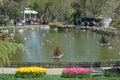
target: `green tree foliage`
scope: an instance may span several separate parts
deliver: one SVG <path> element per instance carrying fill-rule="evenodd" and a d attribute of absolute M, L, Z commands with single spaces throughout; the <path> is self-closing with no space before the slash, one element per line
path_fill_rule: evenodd
<path fill-rule="evenodd" d="M 15 37 L 11 35 L 13 34 L 9 34 L 1 30 L 0 33 L 0 66 L 4 66 L 2 65 L 8 63 L 8 65 L 10 60 L 9 59 L 13 57 L 14 54 L 21 53 L 22 51 L 26 51 L 24 46 L 22 45 L 24 44 L 19 44 L 12 41 L 16 40 L 13 38 Z"/>
<path fill-rule="evenodd" d="M 105 16 L 110 17 L 111 17 L 113 21 L 112 26 L 114 26 L 118 28 L 119 29 L 120 29 L 119 24 L 120 26 L 120 16 L 119 18 L 120 14 L 120 7 L 119 9 L 120 5 L 120 0 L 108 0 L 102 8 L 102 12 Z"/>
<path fill-rule="evenodd" d="M 0 6 L 3 6 L 3 0 L 0 0 Z"/>
<path fill-rule="evenodd" d="M 12 43 L 13 42 L 0 41 L 0 66 L 3 66 L 3 64 L 9 63 L 9 58 L 12 57 L 13 54 L 18 53 L 22 51 L 24 51 L 25 48 L 24 47 L 22 44 Z"/>
<path fill-rule="evenodd" d="M 28 7 L 37 11 L 38 11 L 37 17 L 39 18 L 43 17 L 44 18 L 48 18 L 50 20 L 56 18 L 59 20 L 57 21 L 64 21 L 62 22 L 66 21 L 70 22 L 72 19 L 75 23 L 76 22 L 82 21 L 79 18 L 81 14 L 85 14 L 83 15 L 90 14 L 94 14 L 94 18 L 99 17 L 99 15 L 103 15 L 105 14 L 110 16 L 114 19 L 116 23 L 113 24 L 118 24 L 120 23 L 119 20 L 120 20 L 118 16 L 119 16 L 119 3 L 120 1 L 118 0 L 0 0 L 0 17 L 1 15 L 1 14 L 6 17 L 12 19 L 10 18 L 14 18 L 14 16 L 16 16 L 20 18 L 21 18 L 21 11 Z"/>
<path fill-rule="evenodd" d="M 80 19 L 80 15 L 82 14 L 83 10 L 84 10 L 82 4 L 83 6 L 84 2 L 85 1 L 81 0 L 82 1 L 78 0 L 73 3 L 72 4 L 73 9 L 75 10 L 72 16 L 73 18 L 74 25 L 75 24 L 79 23 Z"/>
<path fill-rule="evenodd" d="M 65 18 L 69 19 L 71 14 L 73 13 L 73 8 L 72 10 L 71 4 L 73 1 L 77 1 L 75 0 L 68 0 L 70 1 L 66 0 L 3 0 L 3 7 L 0 8 L 0 12 L 1 12 L 0 14 L 4 14 L 3 15 L 8 17 L 6 18 L 12 19 L 10 18 L 14 18 L 14 16 L 17 16 L 18 18 L 20 17 L 21 19 L 21 11 L 28 7 L 37 11 L 38 12 L 37 17 L 40 18 L 42 17 L 49 18 L 49 20 L 55 18 L 55 17 L 60 21 L 65 21 Z"/>
<path fill-rule="evenodd" d="M 75 24 L 79 22 L 80 21 L 80 16 L 83 15 L 84 17 L 86 17 L 86 15 L 88 15 L 88 14 L 93 14 L 95 19 L 96 17 L 97 16 L 101 14 L 101 9 L 103 5 L 106 3 L 107 0 L 77 0 L 77 1 L 75 1 L 74 3 L 72 3 L 72 6 L 75 11 L 73 15 L 73 20 Z M 95 15 L 96 15 L 96 16 Z"/>
<path fill-rule="evenodd" d="M 64 21 L 65 20 L 65 16 L 68 18 L 70 15 L 73 11 L 71 8 L 71 3 L 75 0 L 68 0 L 70 1 L 66 0 L 33 0 L 35 1 L 31 0 L 30 5 L 31 8 L 37 11 L 38 11 L 39 14 L 38 15 L 39 17 L 43 17 L 51 19 L 54 19 L 55 17 L 60 21 Z M 71 13 L 70 12 L 71 10 Z"/>
<path fill-rule="evenodd" d="M 0 14 L 5 16 L 6 18 L 11 19 L 12 19 L 16 16 L 19 18 L 21 15 L 21 11 L 24 9 L 26 9 L 24 8 L 28 6 L 27 3 L 28 0 L 3 0 L 3 5 L 4 6 L 0 7 Z"/>

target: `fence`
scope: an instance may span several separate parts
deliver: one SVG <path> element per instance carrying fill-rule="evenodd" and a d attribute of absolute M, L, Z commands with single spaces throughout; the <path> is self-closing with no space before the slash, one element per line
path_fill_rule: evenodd
<path fill-rule="evenodd" d="M 111 61 L 107 62 L 11 62 L 9 66 L 9 64 L 4 64 L 4 67 L 12 67 L 13 68 L 22 67 L 37 66 L 48 68 L 59 68 L 74 67 L 94 67 L 92 68 L 99 67 L 120 67 L 120 61 Z"/>

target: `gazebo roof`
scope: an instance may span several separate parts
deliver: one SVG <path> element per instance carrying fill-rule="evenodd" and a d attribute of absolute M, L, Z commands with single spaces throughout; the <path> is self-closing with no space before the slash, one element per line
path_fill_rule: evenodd
<path fill-rule="evenodd" d="M 93 14 L 82 14 L 81 13 L 80 18 L 94 18 L 96 16 Z"/>
<path fill-rule="evenodd" d="M 25 10 L 20 13 L 29 14 L 37 14 L 38 12 L 34 10 L 29 9 L 31 8 L 26 8 Z"/>

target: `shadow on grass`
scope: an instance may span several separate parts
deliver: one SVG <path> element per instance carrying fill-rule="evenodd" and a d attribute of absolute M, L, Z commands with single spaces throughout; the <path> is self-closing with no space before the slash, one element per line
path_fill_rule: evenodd
<path fill-rule="evenodd" d="M 26 78 L 16 78 L 14 74 L 0 74 L 0 80 L 120 80 L 120 77 L 112 77 L 98 76 L 93 76 L 90 78 L 62 78 L 61 75 L 46 75 L 42 77 L 38 78 L 34 78 L 30 79 Z"/>

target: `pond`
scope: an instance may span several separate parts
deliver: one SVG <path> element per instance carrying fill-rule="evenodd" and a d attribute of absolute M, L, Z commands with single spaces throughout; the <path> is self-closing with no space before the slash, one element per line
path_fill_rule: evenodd
<path fill-rule="evenodd" d="M 86 30 L 80 30 L 66 31 L 61 31 L 55 32 L 57 31 L 42 30 L 38 30 L 36 31 L 28 31 L 21 33 L 16 33 L 15 38 L 16 38 L 16 42 L 24 44 L 24 45 L 27 49 L 27 51 L 22 53 L 18 53 L 14 55 L 15 56 L 11 58 L 12 63 L 13 62 L 88 62 L 105 61 L 118 61 L 120 57 L 120 38 L 118 37 L 114 37 L 106 36 L 109 42 L 110 40 L 110 45 L 108 46 L 100 46 L 96 45 L 97 41 L 99 41 L 101 37 L 101 35 L 90 31 L 89 30 L 85 31 Z M 56 60 L 51 58 L 54 52 L 56 46 L 59 46 L 60 50 L 64 55 L 61 59 Z"/>

